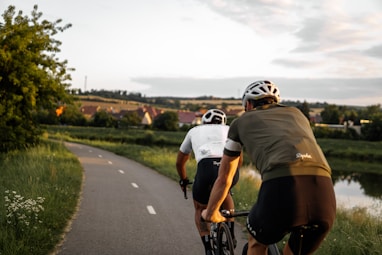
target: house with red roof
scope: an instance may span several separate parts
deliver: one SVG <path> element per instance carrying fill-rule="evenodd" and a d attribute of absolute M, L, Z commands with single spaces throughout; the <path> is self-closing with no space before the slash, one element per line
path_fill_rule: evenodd
<path fill-rule="evenodd" d="M 202 113 L 198 112 L 183 111 L 179 110 L 178 113 L 179 127 L 181 127 L 184 125 L 200 125 L 201 123 Z"/>

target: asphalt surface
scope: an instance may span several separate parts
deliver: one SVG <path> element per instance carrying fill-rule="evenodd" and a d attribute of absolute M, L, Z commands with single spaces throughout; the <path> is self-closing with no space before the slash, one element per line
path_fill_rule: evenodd
<path fill-rule="evenodd" d="M 66 143 L 67 148 L 78 156 L 84 170 L 84 183 L 79 208 L 63 243 L 58 249 L 57 255 L 113 255 L 130 254 L 134 255 L 147 254 L 167 255 L 176 254 L 186 255 L 205 254 L 194 223 L 194 211 L 191 194 L 189 200 L 185 200 L 178 184 L 174 181 L 134 161 L 117 155 L 113 153 L 89 146 L 71 143 Z M 236 226 L 236 235 L 238 242 L 237 254 L 241 254 L 241 248 L 245 242 L 245 235 L 242 231 L 242 227 Z"/>

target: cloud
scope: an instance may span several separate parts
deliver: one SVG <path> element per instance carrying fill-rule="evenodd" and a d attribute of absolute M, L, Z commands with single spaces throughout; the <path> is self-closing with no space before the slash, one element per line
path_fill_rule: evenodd
<path fill-rule="evenodd" d="M 382 35 L 379 30 L 382 19 L 381 5 L 379 1 L 368 1 L 368 2 L 353 0 L 341 1 L 343 0 L 311 1 L 304 0 L 296 1 L 275 1 L 271 0 L 249 1 L 225 0 L 209 0 L 203 2 L 212 10 L 222 15 L 251 28 L 256 33 L 264 37 L 268 40 L 277 40 L 282 35 L 294 38 L 295 46 L 290 48 L 288 52 L 273 60 L 271 63 L 290 68 L 303 67 L 315 68 L 317 78 L 326 75 L 340 77 L 370 77 L 373 66 L 381 68 L 381 55 Z M 380 72 L 374 71 L 372 75 L 378 76 Z M 360 67 L 360 63 L 364 64 L 364 67 Z M 354 63 L 358 63 L 354 69 Z M 366 70 L 365 74 L 361 70 Z"/>
<path fill-rule="evenodd" d="M 148 97 L 155 96 L 172 96 L 187 97 L 212 96 L 226 98 L 241 98 L 243 92 L 246 86 L 257 80 L 266 79 L 270 79 L 278 85 L 283 99 L 288 99 L 312 102 L 327 102 L 335 104 L 358 105 L 365 105 L 382 104 L 382 91 L 380 88 L 382 84 L 382 78 L 364 79 L 297 79 L 277 77 L 241 77 L 218 79 L 199 79 L 183 77 L 174 78 L 154 77 L 149 78 L 145 77 L 135 77 L 132 82 L 148 85 L 150 88 L 141 92 Z"/>
<path fill-rule="evenodd" d="M 377 58 L 382 58 L 382 44 L 375 46 L 368 49 L 364 51 L 364 53 L 370 56 Z"/>
<path fill-rule="evenodd" d="M 318 64 L 313 61 L 305 60 L 296 60 L 289 58 L 279 58 L 273 60 L 272 63 L 279 65 L 281 65 L 287 67 L 299 68 L 303 67 L 306 68 L 318 66 L 316 65 Z"/>
<path fill-rule="evenodd" d="M 206 1 L 200 1 L 205 4 L 212 10 L 235 21 L 239 22 L 247 26 L 251 27 L 254 31 L 263 35 L 269 35 L 295 30 L 294 19 L 290 14 L 288 10 L 294 6 L 293 1 L 285 0 L 271 1 L 248 1 L 226 0 L 210 0 Z"/>

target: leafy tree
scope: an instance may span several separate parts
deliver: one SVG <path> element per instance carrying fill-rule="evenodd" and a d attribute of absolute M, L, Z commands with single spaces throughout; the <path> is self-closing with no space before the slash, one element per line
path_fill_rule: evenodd
<path fill-rule="evenodd" d="M 382 141 L 382 112 L 378 112 L 371 116 L 370 115 L 371 123 L 367 124 L 365 124 L 362 128 L 362 133 L 364 136 L 366 140 L 373 141 Z"/>
<path fill-rule="evenodd" d="M 62 115 L 60 116 L 60 120 L 61 124 L 79 126 L 85 126 L 87 125 L 87 121 L 83 114 L 81 112 L 78 106 L 71 104 L 66 106 L 65 105 Z"/>
<path fill-rule="evenodd" d="M 141 119 L 137 112 L 135 111 L 131 111 L 126 113 L 121 120 L 120 125 L 122 127 L 137 126 L 141 124 Z"/>
<path fill-rule="evenodd" d="M 99 127 L 114 127 L 116 126 L 116 122 L 112 115 L 106 112 L 105 110 L 102 110 L 94 114 L 93 120 L 91 124 L 94 126 Z"/>
<path fill-rule="evenodd" d="M 309 105 L 305 100 L 303 103 L 297 106 L 297 107 L 306 117 L 310 122 L 310 110 Z"/>
<path fill-rule="evenodd" d="M 370 119 L 376 114 L 382 113 L 381 112 L 381 105 L 379 104 L 375 105 L 373 105 L 367 106 L 365 110 L 364 109 L 362 117 L 365 119 Z"/>
<path fill-rule="evenodd" d="M 56 112 L 53 110 L 48 110 L 42 109 L 44 110 L 39 110 L 35 115 L 37 119 L 36 119 L 39 124 L 57 125 L 59 124 L 59 119 L 57 116 Z"/>
<path fill-rule="evenodd" d="M 41 20 L 42 14 L 35 5 L 30 17 L 24 16 L 22 10 L 17 13 L 15 7 L 11 5 L 2 15 L 4 23 L 0 22 L 0 131 L 0 151 L 4 152 L 31 146 L 38 143 L 42 131 L 38 123 L 37 110 L 54 110 L 59 102 L 71 101 L 65 90 L 69 85 L 67 81 L 71 80 L 67 66 L 67 61 L 60 61 L 55 55 L 60 49 L 61 42 L 53 38 L 58 32 L 62 32 L 72 25 L 59 26 L 61 19 L 54 22 Z"/>
<path fill-rule="evenodd" d="M 324 123 L 329 124 L 339 124 L 340 118 L 340 112 L 337 105 L 330 104 L 330 105 L 325 106 L 324 110 L 321 112 L 321 116 Z"/>
<path fill-rule="evenodd" d="M 179 122 L 178 115 L 176 112 L 168 111 L 160 115 L 155 119 L 153 123 L 153 127 L 160 130 L 169 131 L 177 131 L 179 128 Z"/>

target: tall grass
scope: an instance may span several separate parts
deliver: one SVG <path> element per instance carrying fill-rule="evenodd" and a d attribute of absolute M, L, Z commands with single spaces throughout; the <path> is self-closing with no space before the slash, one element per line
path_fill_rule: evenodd
<path fill-rule="evenodd" d="M 48 254 L 60 240 L 65 227 L 74 213 L 80 192 L 82 180 L 82 171 L 78 159 L 68 152 L 63 145 L 51 142 L 47 142 L 41 146 L 21 152 L 14 152 L 0 156 L 0 255 L 31 254 Z"/>

